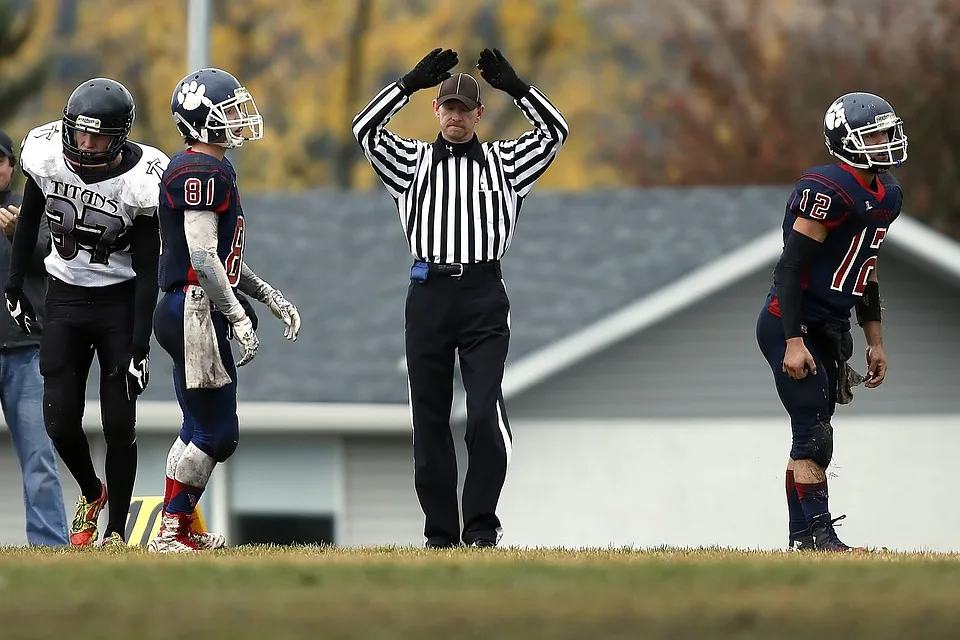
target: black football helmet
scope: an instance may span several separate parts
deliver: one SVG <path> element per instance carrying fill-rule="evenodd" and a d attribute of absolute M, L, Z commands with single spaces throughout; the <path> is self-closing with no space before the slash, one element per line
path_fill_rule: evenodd
<path fill-rule="evenodd" d="M 72 169 L 77 170 L 87 167 L 107 164 L 116 159 L 127 140 L 135 119 L 135 102 L 129 91 L 120 83 L 108 78 L 94 78 L 79 85 L 70 96 L 64 108 L 62 123 L 62 137 L 63 155 Z M 78 131 L 113 137 L 104 151 L 82 150 L 77 144 L 76 135 Z"/>
<path fill-rule="evenodd" d="M 263 120 L 249 91 L 231 73 L 215 68 L 205 68 L 186 75 L 177 85 L 173 92 L 171 103 L 172 114 L 179 131 L 185 138 L 229 148 L 240 147 L 244 141 L 262 139 Z"/>
<path fill-rule="evenodd" d="M 830 153 L 851 166 L 879 173 L 900 165 L 907 159 L 907 138 L 904 132 L 902 119 L 897 116 L 893 108 L 886 100 L 874 94 L 862 92 L 847 93 L 836 99 L 826 111 L 823 131 L 826 145 Z M 887 132 L 887 141 L 879 144 L 866 144 L 863 137 L 876 132 Z"/>

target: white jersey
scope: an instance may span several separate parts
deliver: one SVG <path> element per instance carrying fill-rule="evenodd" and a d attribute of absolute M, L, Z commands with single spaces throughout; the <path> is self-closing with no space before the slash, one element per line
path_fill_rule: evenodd
<path fill-rule="evenodd" d="M 170 159 L 160 151 L 150 146 L 127 142 L 142 151 L 142 156 L 134 166 L 122 174 L 89 184 L 68 167 L 64 158 L 61 133 L 62 122 L 58 120 L 33 129 L 24 138 L 21 150 L 21 161 L 24 171 L 36 181 L 46 197 L 45 216 L 49 225 L 52 241 L 51 251 L 45 260 L 46 271 L 52 276 L 75 286 L 92 287 L 106 286 L 132 279 L 135 275 L 130 248 L 130 234 L 134 220 L 139 216 L 155 216 L 158 205 L 160 179 Z"/>

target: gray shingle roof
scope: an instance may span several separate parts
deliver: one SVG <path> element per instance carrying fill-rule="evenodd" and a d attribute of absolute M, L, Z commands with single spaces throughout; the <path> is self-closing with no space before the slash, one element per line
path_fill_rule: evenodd
<path fill-rule="evenodd" d="M 249 229 L 246 262 L 299 306 L 304 324 L 297 344 L 284 342 L 279 323 L 259 305 L 261 349 L 255 360 L 241 371 L 240 398 L 247 401 L 406 402 L 406 378 L 398 364 L 403 356 L 403 311 L 410 260 L 393 203 L 382 190 L 366 193 L 321 192 L 293 195 L 248 195 L 243 199 Z M 597 320 L 779 225 L 788 188 L 736 188 L 652 189 L 570 194 L 534 191 L 523 207 L 513 246 L 504 259 L 505 280 L 512 303 L 511 360 L 531 352 Z M 145 400 L 174 400 L 167 355 L 154 345 L 151 378 Z M 93 375 L 87 397 L 96 397 Z"/>

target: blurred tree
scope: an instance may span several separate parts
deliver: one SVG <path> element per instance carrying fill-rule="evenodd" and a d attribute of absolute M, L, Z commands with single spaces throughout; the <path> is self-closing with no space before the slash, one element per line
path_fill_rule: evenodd
<path fill-rule="evenodd" d="M 475 73 L 475 58 L 483 47 L 499 47 L 522 76 L 545 91 L 566 116 L 573 133 L 539 188 L 578 189 L 659 184 L 790 184 L 808 165 L 828 161 L 820 133 L 822 114 L 831 100 L 845 91 L 869 89 L 888 97 L 905 119 L 911 142 L 911 158 L 897 174 L 904 183 L 908 210 L 957 235 L 960 195 L 951 188 L 959 164 L 960 127 L 949 114 L 960 59 L 952 51 L 952 40 L 960 28 L 960 0 L 844 0 L 648 0 L 479 0 L 469 3 L 436 3 L 423 0 L 358 0 L 354 2 L 317 2 L 313 0 L 213 0 L 211 63 L 235 73 L 253 92 L 266 122 L 264 139 L 233 154 L 246 189 L 291 191 L 318 187 L 377 188 L 375 177 L 362 160 L 349 128 L 353 115 L 384 85 L 403 74 L 434 46 L 453 47 L 460 53 L 459 71 Z M 77 21 L 70 38 L 48 42 L 54 53 L 69 57 L 77 74 L 50 85 L 29 117 L 57 118 L 69 89 L 88 77 L 108 74 L 127 84 L 139 102 L 134 137 L 173 153 L 181 146 L 169 114 L 170 92 L 186 71 L 186 0 L 158 12 L 153 0 L 60 0 L 77 6 Z M 517 136 L 529 126 L 507 96 L 483 86 L 487 115 L 477 133 L 486 140 Z M 389 125 L 401 135 L 429 139 L 437 135 L 429 91 L 422 91 Z"/>
<path fill-rule="evenodd" d="M 691 26 L 691 16 L 679 16 L 666 44 L 680 53 L 672 66 L 684 82 L 658 98 L 649 116 L 662 126 L 664 145 L 644 145 L 637 130 L 624 140 L 616 153 L 632 184 L 790 184 L 809 166 L 832 161 L 823 144 L 822 116 L 834 98 L 849 91 L 866 90 L 885 96 L 904 119 L 912 154 L 905 165 L 894 172 L 904 185 L 906 211 L 924 219 L 944 231 L 960 237 L 960 196 L 953 187 L 960 161 L 960 127 L 949 113 L 960 63 L 952 50 L 955 36 L 960 32 L 960 0 L 941 0 L 926 4 L 936 19 L 922 20 L 916 14 L 917 7 L 890 0 L 878 0 L 865 11 L 853 11 L 827 0 L 807 3 L 807 22 L 786 24 L 774 6 L 760 0 L 747 0 L 743 18 L 724 5 L 701 2 L 700 27 Z"/>
<path fill-rule="evenodd" d="M 51 57 L 49 49 L 42 45 L 51 29 L 53 12 L 47 4 L 12 0 L 0 0 L 0 124 L 16 145 L 32 124 L 21 123 L 16 116 L 40 95 L 49 76 Z M 19 172 L 15 172 L 12 187 L 17 190 L 23 182 Z"/>
<path fill-rule="evenodd" d="M 7 122 L 20 108 L 23 104 L 41 91 L 49 70 L 49 56 L 30 61 L 24 60 L 23 50 L 29 38 L 35 34 L 38 21 L 38 11 L 33 3 L 26 4 L 12 0 L 0 0 L 0 67 L 2 71 L 0 78 L 0 122 Z"/>
<path fill-rule="evenodd" d="M 460 5 L 394 0 L 362 0 L 352 3 L 291 0 L 280 7 L 275 0 L 249 0 L 243 3 L 213 0 L 211 63 L 231 71 L 251 89 L 265 118 L 265 139 L 233 155 L 246 188 L 292 190 L 325 186 L 370 188 L 376 185 L 353 140 L 349 126 L 353 116 L 383 85 L 406 72 L 433 46 L 450 46 L 460 51 L 460 71 L 476 73 L 474 60 L 485 46 L 500 47 L 525 79 L 542 87 L 560 107 L 575 133 L 542 184 L 546 187 L 580 188 L 619 182 L 615 167 L 597 160 L 596 142 L 609 123 L 598 126 L 593 122 L 607 119 L 608 105 L 618 103 L 619 86 L 634 87 L 639 83 L 630 76 L 608 88 L 604 81 L 624 75 L 620 60 L 606 58 L 612 40 L 589 22 L 578 0 L 486 0 Z M 139 105 L 134 137 L 172 152 L 180 146 L 169 117 L 169 101 L 174 83 L 185 74 L 185 6 L 156 13 L 150 0 L 129 0 L 118 7 L 110 0 L 84 0 L 70 52 L 92 63 L 88 72 L 113 76 L 130 87 Z M 490 116 L 478 133 L 485 139 L 516 136 L 529 127 L 510 99 L 488 88 L 484 98 Z M 437 125 L 429 106 L 432 96 L 425 90 L 390 125 L 407 136 L 433 138 Z M 624 58 L 628 63 L 655 49 L 649 47 Z M 47 108 L 53 111 L 62 100 L 60 95 Z M 106 51 L 124 51 L 124 55 L 102 55 Z M 630 113 L 617 118 L 629 124 Z"/>

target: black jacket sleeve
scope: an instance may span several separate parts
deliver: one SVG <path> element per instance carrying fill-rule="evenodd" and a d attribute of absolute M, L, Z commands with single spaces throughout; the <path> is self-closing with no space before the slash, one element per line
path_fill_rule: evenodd
<path fill-rule="evenodd" d="M 802 336 L 800 325 L 803 270 L 822 247 L 822 243 L 797 231 L 792 231 L 788 237 L 779 261 L 774 272 L 774 277 L 782 322 L 787 339 Z"/>
<path fill-rule="evenodd" d="M 34 179 L 28 175 L 26 181 L 16 230 L 14 234 L 9 275 L 6 285 L 9 288 L 22 288 L 26 273 L 30 268 L 33 255 L 37 247 L 38 237 L 46 200 L 42 191 Z"/>
<path fill-rule="evenodd" d="M 153 322 L 153 318 L 159 289 L 158 272 L 160 245 L 159 223 L 155 214 L 151 216 L 138 216 L 133 224 L 131 242 L 132 265 L 136 274 L 135 295 L 135 308 L 133 346 L 134 356 L 146 355 L 149 351 Z"/>

